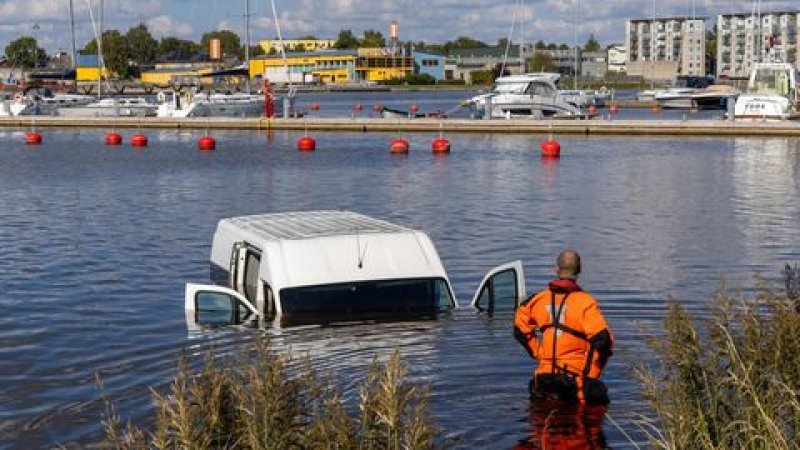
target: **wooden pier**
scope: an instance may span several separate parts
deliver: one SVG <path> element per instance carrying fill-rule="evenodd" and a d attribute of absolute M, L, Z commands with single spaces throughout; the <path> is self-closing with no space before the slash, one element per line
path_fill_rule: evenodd
<path fill-rule="evenodd" d="M 768 122 L 764 121 L 690 120 L 621 120 L 596 118 L 592 120 L 527 120 L 523 119 L 505 120 L 433 119 L 335 118 L 304 118 L 278 119 L 256 118 L 200 118 L 178 119 L 142 118 L 79 118 L 28 116 L 28 117 L 0 117 L 0 127 L 23 130 L 51 128 L 138 129 L 255 130 L 282 130 L 340 132 L 401 132 L 405 133 L 416 132 L 519 134 L 600 135 L 651 136 L 800 136 L 800 121 Z"/>

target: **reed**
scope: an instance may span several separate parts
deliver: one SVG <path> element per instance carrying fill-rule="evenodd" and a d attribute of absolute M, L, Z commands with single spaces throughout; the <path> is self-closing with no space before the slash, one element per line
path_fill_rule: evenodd
<path fill-rule="evenodd" d="M 754 296 L 748 296 L 728 290 L 723 282 L 713 298 L 714 307 L 711 316 L 701 324 L 674 299 L 670 299 L 668 313 L 664 321 L 664 334 L 650 340 L 649 344 L 658 357 L 657 367 L 637 367 L 635 374 L 657 416 L 657 422 L 649 422 L 646 427 L 656 447 L 670 449 L 800 449 L 800 296 L 800 269 L 787 266 L 784 272 L 786 283 L 785 289 L 779 289 L 759 280 Z"/>
<path fill-rule="evenodd" d="M 212 350 L 207 353 L 203 369 L 196 375 L 190 371 L 186 354 L 180 357 L 176 374 L 166 394 L 153 391 L 154 408 L 153 427 L 148 431 L 129 422 L 124 426 L 112 403 L 106 400 L 105 425 L 107 446 L 120 449 L 206 449 L 211 448 L 264 449 L 310 448 L 319 449 L 365 449 L 408 450 L 434 448 L 437 431 L 427 411 L 427 389 L 407 381 L 407 367 L 396 349 L 387 361 L 381 363 L 376 359 L 359 386 L 357 399 L 348 404 L 330 376 L 317 373 L 308 361 L 294 361 L 291 356 L 274 352 L 265 338 L 257 338 L 253 354 L 242 353 L 231 362 L 219 363 Z"/>

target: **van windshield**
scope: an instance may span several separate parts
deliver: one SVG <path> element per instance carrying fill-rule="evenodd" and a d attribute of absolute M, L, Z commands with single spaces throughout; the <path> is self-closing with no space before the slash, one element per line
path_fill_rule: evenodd
<path fill-rule="evenodd" d="M 441 278 L 425 278 L 421 279 L 379 280 L 290 288 L 280 290 L 280 299 L 284 315 L 300 314 L 339 313 L 355 313 L 374 312 L 378 313 L 423 312 L 431 312 L 443 310 L 453 305 L 453 301 L 447 282 Z"/>

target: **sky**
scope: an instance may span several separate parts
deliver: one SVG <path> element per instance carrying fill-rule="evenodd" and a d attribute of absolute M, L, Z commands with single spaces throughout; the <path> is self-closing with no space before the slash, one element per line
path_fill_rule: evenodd
<path fill-rule="evenodd" d="M 399 23 L 400 39 L 441 43 L 463 35 L 491 43 L 509 35 L 511 24 L 515 23 L 513 41 L 519 41 L 524 27 L 524 41 L 573 42 L 585 43 L 591 32 L 604 44 L 624 41 L 626 19 L 637 17 L 652 17 L 655 2 L 657 16 L 684 16 L 692 14 L 693 4 L 697 15 L 712 18 L 721 13 L 752 11 L 753 0 L 276 0 L 279 23 L 285 39 L 312 34 L 320 38 L 335 38 L 340 29 L 352 29 L 358 36 L 366 29 L 376 29 L 387 35 L 390 23 L 395 20 Z M 244 0 L 104 0 L 103 21 L 105 28 L 116 28 L 124 33 L 130 27 L 144 21 L 156 38 L 170 36 L 198 40 L 204 31 L 214 29 L 230 29 L 243 35 Z M 50 52 L 70 50 L 69 0 L 0 0 L 0 46 L 4 49 L 9 42 L 23 35 L 36 36 L 42 46 Z M 99 26 L 101 0 L 74 0 L 78 49 L 95 35 L 93 30 Z M 250 0 L 251 16 L 251 43 L 276 36 L 269 0 Z M 761 0 L 763 10 L 800 10 L 800 0 Z"/>

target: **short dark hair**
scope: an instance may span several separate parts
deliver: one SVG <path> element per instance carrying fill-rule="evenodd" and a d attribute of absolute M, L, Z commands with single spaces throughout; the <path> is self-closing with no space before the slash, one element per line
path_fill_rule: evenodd
<path fill-rule="evenodd" d="M 565 249 L 559 254 L 556 262 L 559 278 L 575 278 L 581 271 L 581 262 L 579 253 L 572 249 Z"/>

